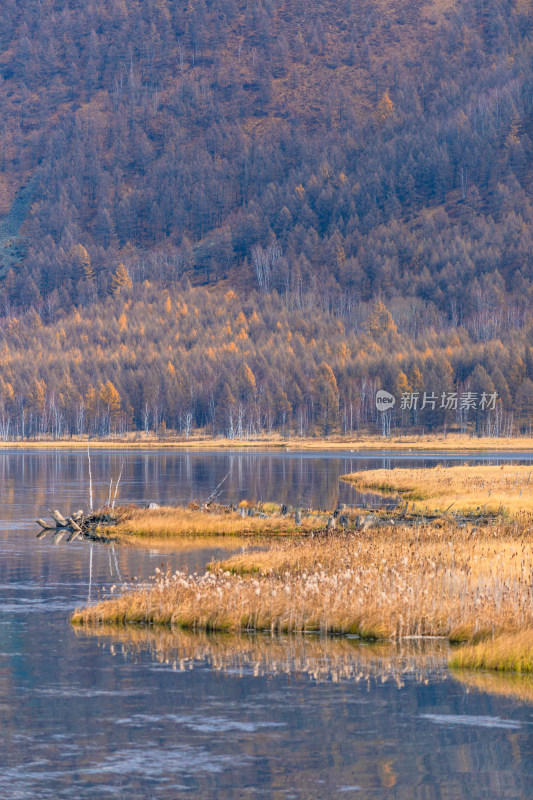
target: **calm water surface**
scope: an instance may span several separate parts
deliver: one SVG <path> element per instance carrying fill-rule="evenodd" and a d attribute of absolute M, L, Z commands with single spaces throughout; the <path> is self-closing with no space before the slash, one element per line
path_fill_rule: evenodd
<path fill-rule="evenodd" d="M 36 542 L 34 520 L 52 506 L 70 510 L 87 504 L 87 463 L 83 452 L 1 452 L 0 457 L 0 800 L 47 798 L 345 798 L 388 798 L 398 800 L 489 800 L 533 797 L 533 703 L 480 689 L 471 680 L 460 682 L 446 673 L 442 652 L 391 668 L 390 651 L 375 658 L 374 651 L 353 641 L 294 643 L 246 638 L 138 635 L 95 637 L 77 634 L 67 622 L 73 608 L 124 578 L 149 576 L 162 562 L 194 571 L 223 551 L 199 548 L 172 554 L 102 546 L 64 543 Z M 225 499 L 253 498 L 328 507 L 355 500 L 352 488 L 338 482 L 338 475 L 357 469 L 456 462 L 457 455 L 282 453 L 128 453 L 94 452 L 92 458 L 97 501 L 106 501 L 110 476 L 117 476 L 124 458 L 121 501 L 172 502 L 205 498 L 229 471 L 223 486 Z M 533 454 L 469 454 L 467 460 L 533 462 Z"/>

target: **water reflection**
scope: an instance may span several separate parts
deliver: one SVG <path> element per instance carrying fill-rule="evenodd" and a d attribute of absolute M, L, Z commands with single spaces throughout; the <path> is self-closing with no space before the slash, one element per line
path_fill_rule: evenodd
<path fill-rule="evenodd" d="M 521 703 L 533 704 L 533 676 L 529 674 L 512 673 L 455 671 L 454 675 L 455 679 L 461 682 L 466 688 L 487 692 L 515 700 Z"/>
<path fill-rule="evenodd" d="M 260 501 L 269 501 L 327 509 L 333 508 L 340 502 L 351 504 L 361 502 L 353 487 L 338 480 L 340 475 L 364 469 L 441 465 L 445 467 L 457 463 L 498 463 L 508 462 L 533 463 L 533 455 L 526 453 L 399 453 L 383 455 L 364 453 L 341 454 L 337 453 L 194 452 L 98 451 L 91 454 L 95 505 L 104 504 L 108 498 L 110 478 L 116 480 L 124 463 L 120 487 L 120 501 L 127 502 L 187 503 L 192 500 L 205 500 L 227 473 L 227 478 L 222 487 L 221 499 L 239 502 L 243 498 Z M 83 451 L 34 451 L 0 452 L 0 485 L 2 489 L 2 511 L 0 523 L 4 525 L 27 518 L 28 506 L 20 503 L 21 486 L 30 488 L 33 512 L 41 516 L 52 503 L 59 505 L 66 500 L 73 508 L 87 507 L 89 494 L 87 456 Z"/>
<path fill-rule="evenodd" d="M 94 636 L 101 647 L 108 647 L 112 654 L 134 660 L 141 652 L 148 652 L 155 661 L 181 671 L 207 667 L 223 673 L 241 677 L 248 675 L 271 677 L 275 675 L 304 675 L 318 682 L 347 680 L 364 681 L 376 679 L 383 683 L 391 679 L 400 689 L 407 678 L 423 682 L 442 679 L 448 675 L 446 667 L 449 648 L 444 640 L 406 641 L 399 645 L 391 643 L 363 643 L 355 638 L 342 637 L 244 635 L 194 633 L 178 630 L 156 630 L 149 628 L 104 626 L 91 630 L 76 630 L 78 637 Z"/>

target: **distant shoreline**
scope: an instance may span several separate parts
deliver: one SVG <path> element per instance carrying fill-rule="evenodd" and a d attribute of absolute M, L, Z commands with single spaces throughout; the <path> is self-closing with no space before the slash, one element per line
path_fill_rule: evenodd
<path fill-rule="evenodd" d="M 49 439 L 0 442 L 0 450 L 52 450 L 85 449 L 100 450 L 117 449 L 218 451 L 231 450 L 263 450 L 304 452 L 309 451 L 389 451 L 394 450 L 437 451 L 533 451 L 533 438 L 477 438 L 456 434 L 449 434 L 445 437 L 440 435 L 393 437 L 386 439 L 376 436 L 318 438 L 283 438 L 279 436 L 267 436 L 252 440 L 192 437 L 188 440 L 169 436 L 164 439 L 143 437 L 138 439 L 131 437 L 104 439 L 71 438 L 56 440 Z"/>

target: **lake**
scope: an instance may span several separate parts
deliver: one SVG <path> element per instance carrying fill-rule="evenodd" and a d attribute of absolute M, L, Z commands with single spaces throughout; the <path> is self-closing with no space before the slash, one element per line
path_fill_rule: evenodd
<path fill-rule="evenodd" d="M 68 620 L 73 609 L 125 579 L 148 577 L 162 563 L 196 572 L 228 550 L 196 545 L 174 552 L 37 540 L 35 519 L 54 506 L 68 512 L 88 504 L 87 456 L 83 451 L 1 451 L 0 456 L 0 708 L 1 718 L 0 799 L 51 798 L 299 798 L 388 798 L 396 800 L 510 800 L 533 797 L 533 688 L 527 682 L 518 692 L 510 682 L 466 676 L 460 681 L 445 670 L 446 646 L 440 642 L 374 646 L 347 639 L 199 636 L 138 630 L 91 636 L 72 629 Z M 353 489 L 337 479 L 342 474 L 364 468 L 486 462 L 533 463 L 533 453 L 327 453 L 96 451 L 91 454 L 96 503 L 106 502 L 110 477 L 117 478 L 123 464 L 119 501 L 173 503 L 206 498 L 223 478 L 221 499 L 237 501 L 246 498 L 329 508 L 358 501 Z"/>

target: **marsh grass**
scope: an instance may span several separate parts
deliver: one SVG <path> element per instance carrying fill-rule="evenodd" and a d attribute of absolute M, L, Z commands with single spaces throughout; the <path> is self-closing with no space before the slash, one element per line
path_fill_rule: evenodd
<path fill-rule="evenodd" d="M 456 642 L 477 641 L 498 634 L 533 628 L 532 580 L 533 552 L 527 525 L 504 523 L 482 530 L 450 524 L 442 528 L 395 526 L 365 533 L 361 532 L 295 541 L 279 541 L 267 550 L 243 553 L 212 565 L 207 574 L 159 573 L 145 586 L 110 599 L 77 611 L 72 622 L 83 625 L 142 623 L 197 630 L 344 633 L 355 634 L 366 639 L 404 639 L 411 636 L 441 636 Z"/>
<path fill-rule="evenodd" d="M 443 640 L 423 641 L 407 641 L 401 644 L 384 643 L 364 644 L 357 640 L 345 638 L 294 635 L 290 636 L 277 636 L 254 634 L 210 634 L 132 626 L 124 627 L 102 626 L 95 629 L 78 631 L 78 635 L 93 635 L 114 654 L 134 659 L 141 652 L 149 652 L 154 660 L 166 664 L 179 671 L 186 671 L 207 665 L 216 671 L 241 676 L 304 675 L 317 682 L 346 680 L 366 681 L 378 678 L 381 682 L 392 681 L 401 686 L 406 678 L 423 681 L 430 677 L 443 679 L 446 675 L 446 663 L 449 647 Z"/>
<path fill-rule="evenodd" d="M 268 503 L 269 508 L 266 513 L 273 514 L 265 518 L 254 516 L 241 517 L 240 513 L 218 507 L 214 509 L 192 508 L 181 506 L 170 506 L 157 509 L 143 509 L 132 507 L 120 509 L 117 524 L 112 531 L 114 536 L 127 541 L 137 538 L 162 539 L 181 536 L 254 536 L 265 534 L 270 536 L 300 534 L 324 528 L 328 517 L 315 512 L 303 516 L 302 525 L 296 526 L 293 516 L 282 516 L 271 511 L 280 508 Z M 258 510 L 263 511 L 262 507 L 258 505 Z"/>
<path fill-rule="evenodd" d="M 254 449 L 339 450 L 353 449 L 362 450 L 450 450 L 454 449 L 469 450 L 533 450 L 533 437 L 488 438 L 456 433 L 418 435 L 414 434 L 398 435 L 385 439 L 381 436 L 363 433 L 356 437 L 352 435 L 333 435 L 329 437 L 289 437 L 278 434 L 262 434 L 253 439 L 229 439 L 222 437 L 213 438 L 200 432 L 194 434 L 189 438 L 169 432 L 164 439 L 152 434 L 146 435 L 140 431 L 124 435 L 107 438 L 90 439 L 91 449 L 148 449 L 223 450 Z M 48 439 L 0 442 L 0 449 L 65 449 L 87 448 L 88 436 L 73 436 L 66 439 Z"/>
<path fill-rule="evenodd" d="M 464 646 L 458 649 L 450 659 L 450 667 L 457 669 L 476 669 L 533 674 L 533 627 L 516 632 L 497 635 L 486 640 Z"/>
<path fill-rule="evenodd" d="M 436 467 L 428 469 L 403 469 L 363 471 L 342 476 L 342 480 L 352 483 L 358 490 L 370 490 L 387 494 L 394 493 L 411 503 L 414 510 L 421 512 L 477 512 L 516 515 L 530 514 L 533 510 L 533 466 L 522 465 L 476 466 L 461 465 L 448 468 Z"/>

